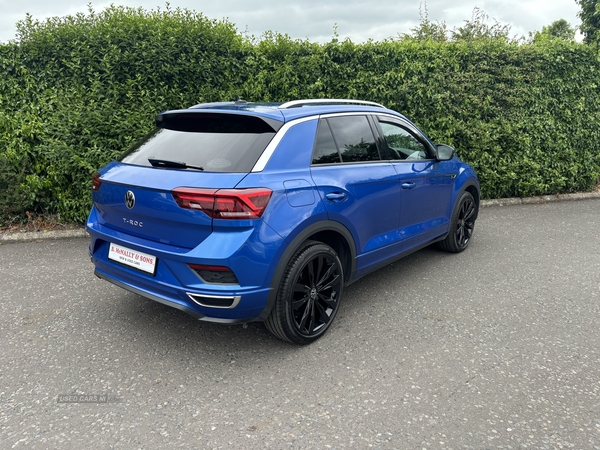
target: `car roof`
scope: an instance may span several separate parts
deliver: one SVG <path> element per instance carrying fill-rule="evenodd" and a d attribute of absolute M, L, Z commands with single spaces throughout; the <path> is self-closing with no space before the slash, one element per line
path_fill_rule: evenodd
<path fill-rule="evenodd" d="M 308 100 L 300 100 L 284 103 L 257 103 L 240 100 L 232 102 L 223 102 L 199 104 L 191 107 L 187 111 L 199 112 L 200 111 L 218 111 L 222 113 L 227 113 L 258 116 L 282 122 L 287 122 L 296 119 L 323 114 L 346 112 L 388 113 L 400 117 L 405 118 L 404 116 L 377 103 L 358 100 L 336 99 L 312 99 Z"/>

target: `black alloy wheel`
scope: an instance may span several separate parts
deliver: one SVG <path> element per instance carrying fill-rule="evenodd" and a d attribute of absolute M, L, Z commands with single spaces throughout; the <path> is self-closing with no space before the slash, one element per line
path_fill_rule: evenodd
<path fill-rule="evenodd" d="M 327 245 L 319 243 L 309 245 L 302 248 L 290 261 L 283 277 L 277 297 L 276 304 L 266 322 L 266 326 L 275 336 L 296 344 L 308 344 L 322 336 L 333 322 L 339 308 L 343 287 L 343 271 L 341 263 L 335 251 Z"/>
<path fill-rule="evenodd" d="M 442 241 L 439 244 L 441 248 L 447 251 L 455 253 L 461 252 L 466 249 L 471 240 L 474 229 L 477 205 L 471 193 L 465 191 L 461 196 L 453 212 L 448 236 Z"/>

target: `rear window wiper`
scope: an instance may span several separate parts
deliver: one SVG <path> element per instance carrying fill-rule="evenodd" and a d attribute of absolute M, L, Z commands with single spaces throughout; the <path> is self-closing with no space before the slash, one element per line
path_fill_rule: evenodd
<path fill-rule="evenodd" d="M 148 162 L 154 167 L 174 168 L 187 169 L 193 169 L 197 170 L 204 171 L 204 168 L 198 166 L 190 165 L 184 162 L 166 160 L 153 158 L 148 158 Z"/>

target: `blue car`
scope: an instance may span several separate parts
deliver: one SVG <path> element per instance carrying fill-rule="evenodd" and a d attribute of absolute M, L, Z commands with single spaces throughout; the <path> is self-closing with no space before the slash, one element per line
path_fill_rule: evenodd
<path fill-rule="evenodd" d="M 479 208 L 480 186 L 473 168 L 458 159 L 452 146 L 434 144 L 418 127 L 401 114 L 370 101 L 317 99 L 276 104 L 239 101 L 196 105 L 188 109 L 163 112 L 156 117 L 156 129 L 117 161 L 113 161 L 93 175 L 93 206 L 86 224 L 91 238 L 89 252 L 98 277 L 139 295 L 179 309 L 201 320 L 230 324 L 261 320 L 276 337 L 297 344 L 309 344 L 322 336 L 331 325 L 339 309 L 344 287 L 378 268 L 433 243 L 450 252 L 462 252 L 470 243 Z"/>

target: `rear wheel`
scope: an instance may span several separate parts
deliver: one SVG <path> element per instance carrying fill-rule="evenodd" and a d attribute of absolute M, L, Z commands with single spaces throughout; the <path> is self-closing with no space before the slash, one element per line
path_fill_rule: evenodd
<path fill-rule="evenodd" d="M 461 252 L 466 249 L 472 237 L 475 223 L 476 203 L 471 193 L 465 191 L 461 196 L 454 210 L 452 215 L 449 234 L 444 240 L 439 242 L 440 248 L 450 252 L 456 253 Z"/>
<path fill-rule="evenodd" d="M 308 243 L 295 254 L 288 264 L 279 287 L 274 307 L 265 323 L 268 330 L 279 338 L 297 344 L 309 344 L 323 335 L 330 326 L 338 311 L 343 289 L 343 269 L 338 256 L 332 248 L 323 243 Z"/>

